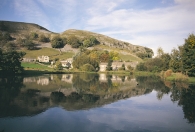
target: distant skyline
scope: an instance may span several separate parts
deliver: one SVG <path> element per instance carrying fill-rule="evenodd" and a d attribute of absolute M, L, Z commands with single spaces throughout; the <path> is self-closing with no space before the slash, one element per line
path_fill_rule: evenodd
<path fill-rule="evenodd" d="M 59 33 L 69 29 L 73 29 L 86 30 L 106 35 L 116 39 L 129 42 L 135 45 L 145 46 L 151 48 L 156 53 L 158 47 L 162 47 L 164 51 L 170 53 L 173 48 L 176 48 L 180 45 L 184 44 L 184 39 L 188 37 L 189 34 L 194 33 L 195 35 L 195 0 L 54 0 L 1 0 L 0 5 L 0 20 L 33 23 L 37 24 L 46 28 L 51 31 Z"/>

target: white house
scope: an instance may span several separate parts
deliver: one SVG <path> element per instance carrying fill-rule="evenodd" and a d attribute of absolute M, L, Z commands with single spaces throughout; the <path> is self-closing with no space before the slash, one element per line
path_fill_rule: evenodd
<path fill-rule="evenodd" d="M 49 56 L 47 56 L 41 55 L 43 56 L 38 56 L 38 61 L 41 62 L 47 62 L 45 63 L 49 62 Z"/>
<path fill-rule="evenodd" d="M 122 68 L 123 63 L 125 65 L 125 69 L 129 69 L 126 67 L 129 65 L 134 68 L 135 68 L 138 63 L 139 62 L 112 62 L 112 69 L 114 70 L 118 70 L 121 66 Z M 99 66 L 100 66 L 100 70 L 98 71 L 106 71 L 106 68 L 108 63 L 100 63 Z"/>
<path fill-rule="evenodd" d="M 72 65 L 73 59 L 72 58 L 68 58 L 68 59 L 64 61 L 60 61 L 63 67 L 69 68 L 73 68 Z"/>

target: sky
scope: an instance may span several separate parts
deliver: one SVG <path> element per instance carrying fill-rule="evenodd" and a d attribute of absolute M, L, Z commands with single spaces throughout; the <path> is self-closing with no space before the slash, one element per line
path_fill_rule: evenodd
<path fill-rule="evenodd" d="M 184 44 L 185 39 L 192 33 L 195 33 L 195 0 L 0 0 L 0 20 L 23 22 L 34 23 L 44 27 L 51 31 L 60 33 L 66 30 L 71 29 L 87 30 L 93 32 L 103 34 L 122 41 L 130 42 L 131 44 L 143 46 L 152 48 L 156 55 L 157 48 L 161 47 L 165 52 L 170 53 L 172 49 Z"/>

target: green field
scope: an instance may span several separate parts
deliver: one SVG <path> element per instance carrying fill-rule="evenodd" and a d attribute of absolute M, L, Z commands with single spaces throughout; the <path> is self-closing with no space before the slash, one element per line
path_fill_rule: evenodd
<path fill-rule="evenodd" d="M 123 54 L 119 54 L 120 59 L 123 61 L 133 61 L 134 62 L 135 61 L 142 62 L 142 59 L 139 58 L 135 56 L 129 54 L 125 55 Z"/>
<path fill-rule="evenodd" d="M 59 50 L 58 50 L 51 48 L 42 48 L 38 50 L 29 50 L 23 49 L 22 51 L 26 52 L 26 56 L 25 54 L 24 58 L 37 58 L 39 56 L 46 55 L 44 56 L 49 56 L 50 58 L 50 60 L 52 60 L 56 58 L 58 58 L 62 60 L 64 60 L 68 58 L 73 58 L 71 57 L 75 54 L 72 52 L 63 52 L 60 54 Z"/>
<path fill-rule="evenodd" d="M 24 68 L 26 70 L 47 70 L 51 71 L 53 69 L 51 68 L 50 68 L 47 66 L 42 65 L 34 63 L 21 62 L 23 63 L 21 64 Z"/>

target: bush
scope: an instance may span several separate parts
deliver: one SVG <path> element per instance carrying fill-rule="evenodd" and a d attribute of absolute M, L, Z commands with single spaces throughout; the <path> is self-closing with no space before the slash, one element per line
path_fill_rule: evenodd
<path fill-rule="evenodd" d="M 118 69 L 121 70 L 125 70 L 125 65 L 123 63 L 122 66 Z"/>
<path fill-rule="evenodd" d="M 33 31 L 30 35 L 30 38 L 33 39 L 37 39 L 38 38 L 38 34 L 34 32 Z"/>
<path fill-rule="evenodd" d="M 166 71 L 161 71 L 160 73 L 160 77 L 164 79 L 172 75 L 172 70 L 168 70 Z"/>
<path fill-rule="evenodd" d="M 165 70 L 164 76 L 165 78 L 169 76 L 171 76 L 172 72 L 172 70 L 167 70 L 166 72 Z"/>
<path fill-rule="evenodd" d="M 80 69 L 83 71 L 87 71 L 91 72 L 95 71 L 95 69 L 92 65 L 87 63 L 88 64 L 84 64 Z"/>
<path fill-rule="evenodd" d="M 43 34 L 42 33 L 39 37 L 39 42 L 50 42 L 50 39 Z"/>
<path fill-rule="evenodd" d="M 131 65 L 128 65 L 127 68 L 131 73 L 134 69 Z"/>
<path fill-rule="evenodd" d="M 5 32 L 6 33 L 0 32 L 0 41 L 5 40 L 3 41 L 8 41 L 12 40 L 12 38 L 9 33 Z"/>
<path fill-rule="evenodd" d="M 147 68 L 144 63 L 140 62 L 142 63 L 140 63 L 136 66 L 136 70 L 141 71 L 147 71 Z"/>
<path fill-rule="evenodd" d="M 112 60 L 109 60 L 106 68 L 106 71 L 111 71 L 112 69 Z"/>
<path fill-rule="evenodd" d="M 54 67 L 58 70 L 63 70 L 63 66 L 62 66 L 61 62 L 57 61 L 59 62 L 56 62 L 56 67 Z"/>

